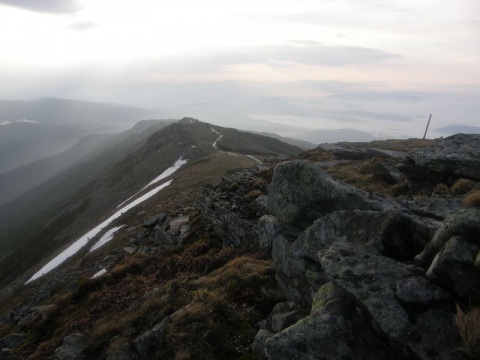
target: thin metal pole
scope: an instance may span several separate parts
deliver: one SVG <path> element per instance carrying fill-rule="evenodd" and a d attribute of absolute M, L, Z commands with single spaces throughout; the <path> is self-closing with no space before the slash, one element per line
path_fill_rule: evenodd
<path fill-rule="evenodd" d="M 423 138 L 424 140 L 426 137 L 426 136 L 429 126 L 432 115 L 433 114 L 430 114 L 428 122 L 426 128 Z"/>

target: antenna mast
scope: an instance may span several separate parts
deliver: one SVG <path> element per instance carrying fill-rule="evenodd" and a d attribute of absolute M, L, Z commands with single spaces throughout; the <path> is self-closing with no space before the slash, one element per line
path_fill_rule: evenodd
<path fill-rule="evenodd" d="M 428 122 L 426 128 L 423 138 L 424 141 L 429 127 L 429 126 L 432 115 L 433 114 L 430 114 Z"/>

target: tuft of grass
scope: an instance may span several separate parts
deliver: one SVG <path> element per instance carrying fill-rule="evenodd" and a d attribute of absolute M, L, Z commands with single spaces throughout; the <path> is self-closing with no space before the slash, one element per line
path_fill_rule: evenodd
<path fill-rule="evenodd" d="M 451 186 L 451 190 L 458 194 L 465 195 L 476 187 L 476 183 L 473 181 L 466 179 L 462 178 L 458 180 Z"/>
<path fill-rule="evenodd" d="M 467 195 L 464 199 L 463 201 L 465 206 L 468 207 L 480 207 L 480 190 L 475 190 Z"/>
<path fill-rule="evenodd" d="M 433 190 L 434 193 L 439 194 L 448 194 L 449 190 L 448 186 L 446 184 L 440 183 L 438 184 L 437 184 Z"/>
<path fill-rule="evenodd" d="M 475 307 L 471 308 L 471 309 L 465 313 L 457 303 L 457 313 L 455 318 L 455 322 L 460 336 L 463 342 L 463 346 L 462 350 L 475 359 L 480 359 L 480 307 Z"/>

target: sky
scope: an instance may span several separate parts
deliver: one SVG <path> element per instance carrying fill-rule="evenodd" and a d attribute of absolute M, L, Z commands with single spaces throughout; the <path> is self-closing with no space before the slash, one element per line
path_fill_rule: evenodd
<path fill-rule="evenodd" d="M 201 1 L 187 0 L 0 0 L 0 99 L 10 100 L 56 97 L 130 105 L 159 111 L 165 117 L 190 116 L 221 125 L 291 135 L 302 131 L 349 128 L 365 131 L 377 137 L 422 137 L 429 114 L 433 114 L 430 136 L 443 135 L 435 129 L 450 125 L 480 126 L 480 2 L 476 0 L 274 0 L 205 0 Z"/>

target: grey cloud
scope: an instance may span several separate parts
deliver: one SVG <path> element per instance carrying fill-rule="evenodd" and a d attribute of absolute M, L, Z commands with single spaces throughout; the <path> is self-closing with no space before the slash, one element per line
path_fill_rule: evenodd
<path fill-rule="evenodd" d="M 77 31 L 87 31 L 99 25 L 93 22 L 84 21 L 80 21 L 78 22 L 73 23 L 68 27 L 72 30 Z"/>
<path fill-rule="evenodd" d="M 0 0 L 0 4 L 2 4 L 27 10 L 35 12 L 48 13 L 52 14 L 73 13 L 79 11 L 81 7 L 76 0 Z"/>
<path fill-rule="evenodd" d="M 315 46 L 320 45 L 321 43 L 317 41 L 313 40 L 301 40 L 291 39 L 293 40 L 288 40 L 288 43 L 298 45 Z"/>
<path fill-rule="evenodd" d="M 407 116 L 399 114 L 385 113 L 379 113 L 359 110 L 356 110 L 352 111 L 345 111 L 344 113 L 369 119 L 382 120 L 391 121 L 406 122 L 411 121 L 411 118 Z"/>
<path fill-rule="evenodd" d="M 410 93 L 400 92 L 356 92 L 354 93 L 342 93 L 331 95 L 328 98 L 335 99 L 357 101 L 370 101 L 393 102 L 422 102 L 428 99 L 423 95 Z"/>
<path fill-rule="evenodd" d="M 212 72 L 221 70 L 224 66 L 256 63 L 263 64 L 274 67 L 280 67 L 285 66 L 290 63 L 295 63 L 308 65 L 331 66 L 344 66 L 356 64 L 378 64 L 387 60 L 402 58 L 400 55 L 370 48 L 350 46 L 325 46 L 321 45 L 309 46 L 285 45 L 253 47 L 223 51 L 218 50 L 202 56 L 193 56 L 183 59 L 174 58 L 169 61 L 160 60 L 150 62 L 151 71 L 164 72 Z"/>

